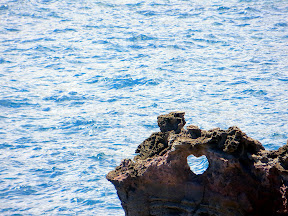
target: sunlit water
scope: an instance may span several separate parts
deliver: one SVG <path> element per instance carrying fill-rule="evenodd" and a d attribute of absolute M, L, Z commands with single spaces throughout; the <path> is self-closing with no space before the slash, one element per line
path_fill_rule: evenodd
<path fill-rule="evenodd" d="M 100 1 L 94 0 L 1 0 L 0 5 L 0 202 L 0 215 L 124 215 L 114 187 L 104 176 L 125 158 L 133 158 L 135 148 L 154 131 L 158 131 L 156 116 L 175 110 L 185 110 L 187 124 L 197 125 L 202 129 L 220 128 L 224 129 L 236 125 L 253 138 L 258 140 L 268 149 L 276 149 L 287 142 L 288 122 L 288 0 L 210 1 L 166 0 L 159 1 L 115 0 Z M 208 165 L 200 162 L 198 168 L 199 173 Z"/>

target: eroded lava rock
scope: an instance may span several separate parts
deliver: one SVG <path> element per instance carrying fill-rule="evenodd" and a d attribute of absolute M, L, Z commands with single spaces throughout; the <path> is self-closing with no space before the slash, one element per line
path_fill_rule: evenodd
<path fill-rule="evenodd" d="M 175 215 L 220 216 L 267 215 L 271 216 L 278 215 L 288 215 L 287 197 L 288 181 L 288 144 L 275 151 L 266 151 L 260 142 L 249 137 L 238 128 L 234 126 L 227 130 L 215 129 L 207 131 L 200 129 L 196 126 L 187 126 L 187 130 L 182 127 L 185 125 L 184 112 L 174 112 L 158 117 L 158 122 L 161 132 L 153 133 L 150 137 L 140 144 L 136 150 L 137 155 L 133 160 L 126 159 L 113 171 L 109 172 L 107 179 L 114 184 L 123 207 L 127 216 L 170 216 Z M 203 174 L 197 175 L 192 172 L 187 162 L 187 157 L 192 154 L 197 157 L 205 155 L 209 162 L 209 167 Z"/>

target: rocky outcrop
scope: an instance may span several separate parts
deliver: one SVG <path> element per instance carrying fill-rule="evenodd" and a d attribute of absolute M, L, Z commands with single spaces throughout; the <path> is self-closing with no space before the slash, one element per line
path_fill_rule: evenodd
<path fill-rule="evenodd" d="M 183 112 L 174 112 L 158 116 L 158 123 L 161 132 L 154 133 L 140 144 L 136 150 L 137 156 L 133 159 L 124 159 L 119 166 L 107 175 L 107 179 L 114 184 L 123 207 L 127 216 L 161 216 L 184 215 L 211 216 L 276 215 L 288 215 L 287 197 L 288 183 L 288 144 L 275 151 L 266 151 L 260 142 L 249 137 L 237 127 L 231 127 L 227 130 L 222 130 L 218 128 L 208 131 L 200 129 L 196 126 L 188 126 L 184 130 L 185 121 Z M 197 157 L 205 155 L 209 162 L 209 167 L 203 174 L 197 175 L 191 171 L 186 159 L 191 154 Z"/>

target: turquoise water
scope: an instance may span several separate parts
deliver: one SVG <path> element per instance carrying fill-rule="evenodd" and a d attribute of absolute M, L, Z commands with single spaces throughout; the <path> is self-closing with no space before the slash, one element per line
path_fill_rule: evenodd
<path fill-rule="evenodd" d="M 158 131 L 156 116 L 176 110 L 185 110 L 187 124 L 198 125 L 202 130 L 220 127 L 225 129 L 235 124 L 253 138 L 258 140 L 268 149 L 275 149 L 286 144 L 288 129 L 288 55 L 288 1 L 251 0 L 213 1 L 163 0 L 156 1 L 122 0 L 117 1 L 77 0 L 1 0 L 0 5 L 0 210 L 1 215 L 124 215 L 114 187 L 104 176 L 125 158 L 132 158 L 136 147 L 154 131 Z M 200 161 L 198 168 L 200 174 L 207 164 Z"/>

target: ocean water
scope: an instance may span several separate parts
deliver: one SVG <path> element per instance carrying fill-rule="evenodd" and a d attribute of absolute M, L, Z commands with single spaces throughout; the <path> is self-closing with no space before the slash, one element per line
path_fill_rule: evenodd
<path fill-rule="evenodd" d="M 104 177 L 125 158 L 133 158 L 136 147 L 154 131 L 159 131 L 156 116 L 177 110 L 185 111 L 187 124 L 197 125 L 202 129 L 211 129 L 217 127 L 224 129 L 236 125 L 253 138 L 258 140 L 268 149 L 276 149 L 286 144 L 288 131 L 288 0 L 233 0 L 229 1 L 211 0 L 206 1 L 184 0 L 119 0 L 115 1 L 109 0 L 0 0 L 0 215 L 124 215 L 114 187 Z M 207 164 L 200 161 L 196 171 L 201 173 Z"/>

